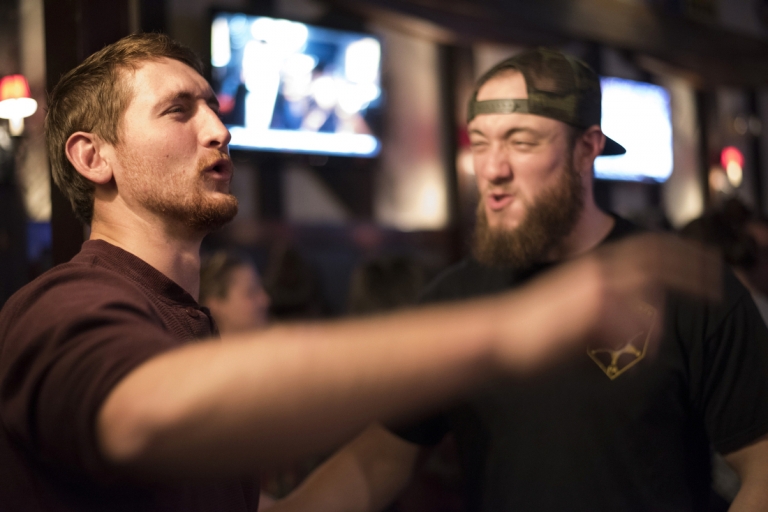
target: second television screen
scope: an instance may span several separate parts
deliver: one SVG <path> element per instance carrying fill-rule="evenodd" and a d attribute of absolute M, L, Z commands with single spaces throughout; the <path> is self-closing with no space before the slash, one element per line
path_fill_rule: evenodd
<path fill-rule="evenodd" d="M 368 34 L 335 30 L 282 19 L 223 12 L 214 16 L 211 29 L 212 84 L 219 100 L 222 119 L 231 131 L 233 148 L 372 157 L 380 151 L 380 141 L 375 132 L 376 122 L 382 102 L 380 83 L 381 47 L 377 39 Z"/>

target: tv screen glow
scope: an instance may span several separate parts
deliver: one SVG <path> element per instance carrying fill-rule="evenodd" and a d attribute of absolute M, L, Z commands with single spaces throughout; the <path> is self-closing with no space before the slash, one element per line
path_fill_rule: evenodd
<path fill-rule="evenodd" d="M 665 182 L 673 170 L 673 145 L 671 115 L 669 94 L 663 87 L 652 84 L 616 78 L 601 78 L 602 98 L 602 128 L 604 133 L 625 147 L 627 151 L 625 155 L 600 157 L 595 160 L 595 176 L 602 179 Z"/>
<path fill-rule="evenodd" d="M 380 72 L 381 46 L 377 39 L 367 34 L 329 29 L 288 20 L 234 13 L 218 13 L 213 18 L 211 30 L 212 84 L 219 100 L 222 119 L 232 134 L 231 148 L 371 157 L 376 156 L 380 149 L 380 141 L 374 131 L 381 104 Z"/>

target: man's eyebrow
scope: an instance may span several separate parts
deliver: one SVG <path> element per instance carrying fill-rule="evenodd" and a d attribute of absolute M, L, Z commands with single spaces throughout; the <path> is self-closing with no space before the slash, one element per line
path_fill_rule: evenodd
<path fill-rule="evenodd" d="M 213 91 L 208 91 L 202 95 L 196 95 L 189 91 L 180 91 L 169 94 L 161 103 L 167 103 L 180 100 L 190 102 L 199 99 L 204 99 L 208 105 L 218 110 L 219 106 L 219 101 Z"/>
<path fill-rule="evenodd" d="M 535 137 L 540 137 L 542 134 L 538 131 L 532 128 L 528 127 L 517 127 L 511 129 L 504 133 L 504 139 L 508 138 L 519 133 L 523 133 L 531 135 Z"/>
<path fill-rule="evenodd" d="M 207 104 L 215 110 L 218 111 L 220 106 L 219 101 L 216 95 L 213 91 L 209 91 L 207 95 L 206 100 Z"/>
<path fill-rule="evenodd" d="M 521 133 L 526 133 L 530 134 L 534 136 L 541 136 L 542 134 L 538 131 L 532 128 L 528 127 L 516 127 L 512 128 L 505 132 L 503 138 L 508 138 L 516 134 Z M 487 134 L 476 128 L 468 130 L 470 135 L 474 134 L 479 135 L 485 137 Z"/>
<path fill-rule="evenodd" d="M 195 99 L 195 96 L 191 92 L 187 91 L 176 91 L 178 92 L 173 92 L 169 94 L 164 98 L 163 97 L 163 102 L 170 102 L 178 100 L 190 101 Z"/>

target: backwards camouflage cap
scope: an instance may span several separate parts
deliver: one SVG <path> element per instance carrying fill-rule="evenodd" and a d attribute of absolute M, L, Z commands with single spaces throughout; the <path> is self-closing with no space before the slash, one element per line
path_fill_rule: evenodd
<path fill-rule="evenodd" d="M 480 78 L 469 102 L 467 122 L 471 121 L 476 115 L 496 113 L 527 113 L 551 118 L 582 129 L 601 124 L 601 92 L 599 79 L 595 72 L 582 61 L 554 49 L 540 48 L 522 53 L 498 63 Z M 481 86 L 505 69 L 515 69 L 523 75 L 526 83 L 528 95 L 527 99 L 501 99 L 477 101 L 477 93 Z M 618 143 L 607 137 L 602 155 L 622 155 L 627 151 Z"/>

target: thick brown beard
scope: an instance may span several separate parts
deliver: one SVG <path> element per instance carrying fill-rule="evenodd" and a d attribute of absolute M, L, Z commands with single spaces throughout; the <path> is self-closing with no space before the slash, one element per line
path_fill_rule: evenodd
<path fill-rule="evenodd" d="M 515 229 L 491 228 L 488 223 L 483 200 L 478 204 L 473 244 L 473 255 L 479 262 L 491 266 L 511 267 L 520 270 L 529 268 L 535 264 L 544 262 L 549 254 L 560 246 L 567 235 L 573 230 L 584 207 L 584 188 L 580 175 L 574 170 L 572 162 L 568 162 L 557 184 L 551 189 L 543 192 L 529 208 L 521 224 Z"/>

